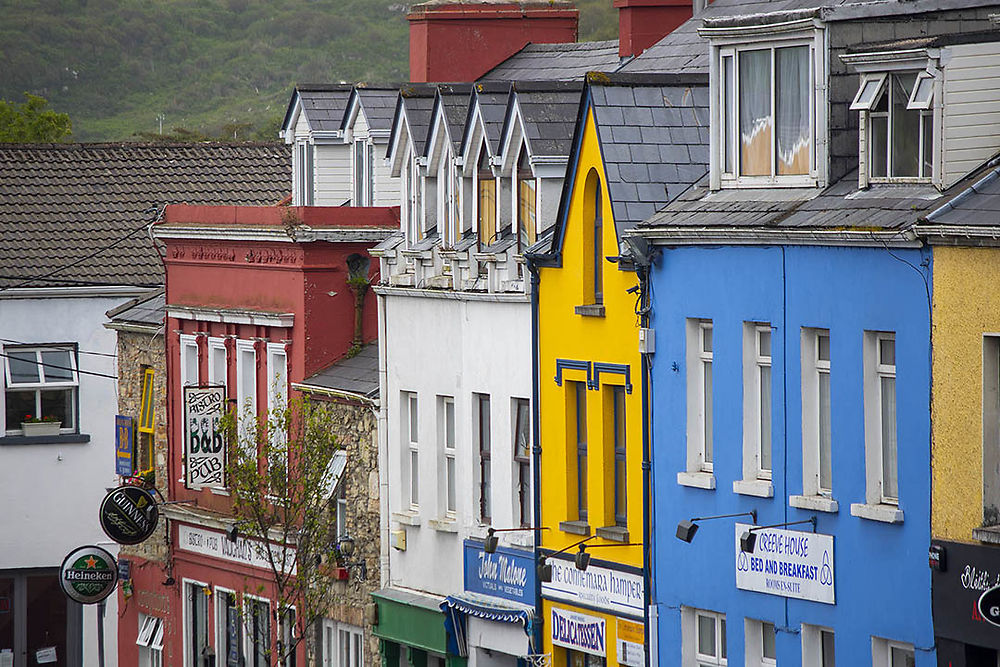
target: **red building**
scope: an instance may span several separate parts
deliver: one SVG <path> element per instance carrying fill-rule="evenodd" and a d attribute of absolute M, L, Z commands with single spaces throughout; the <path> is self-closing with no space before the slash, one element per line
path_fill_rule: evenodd
<path fill-rule="evenodd" d="M 196 458 L 185 446 L 189 434 L 185 423 L 184 386 L 222 386 L 230 404 L 251 405 L 262 420 L 277 400 L 286 400 L 290 388 L 347 356 L 350 350 L 378 338 L 375 295 L 365 293 L 356 326 L 355 295 L 347 279 L 360 276 L 377 283 L 378 262 L 369 262 L 368 250 L 399 227 L 399 208 L 172 206 L 166 208 L 163 222 L 155 227 L 156 238 L 165 245 L 166 287 L 165 310 L 167 425 L 166 479 L 156 485 L 171 503 L 163 506 L 167 545 L 167 560 L 152 567 L 134 558 L 131 585 L 120 589 L 119 660 L 122 665 L 149 664 L 180 666 L 275 664 L 266 653 L 283 636 L 305 637 L 314 631 L 276 609 L 272 572 L 254 545 L 232 532 L 234 521 L 224 478 L 211 457 Z M 305 665 L 305 645 L 301 643 L 287 665 Z M 377 561 L 369 565 L 377 580 Z"/>

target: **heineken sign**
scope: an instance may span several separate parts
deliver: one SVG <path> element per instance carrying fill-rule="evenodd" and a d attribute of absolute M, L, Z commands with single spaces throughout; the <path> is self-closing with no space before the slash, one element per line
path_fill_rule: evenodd
<path fill-rule="evenodd" d="M 224 488 L 225 449 L 222 434 L 219 430 L 225 403 L 225 388 L 220 386 L 199 387 L 187 386 L 184 390 L 184 428 L 186 479 L 186 486 L 193 489 L 208 488 Z"/>
<path fill-rule="evenodd" d="M 127 545 L 137 544 L 149 538 L 155 530 L 158 520 L 158 508 L 152 495 L 144 489 L 137 486 L 121 486 L 108 493 L 100 507 L 100 522 L 103 530 L 111 539 L 120 544 Z"/>
<path fill-rule="evenodd" d="M 82 604 L 93 604 L 103 601 L 114 591 L 118 577 L 117 565 L 112 555 L 100 547 L 94 546 L 82 546 L 73 551 L 64 559 L 60 572 L 60 585 L 67 596 Z"/>

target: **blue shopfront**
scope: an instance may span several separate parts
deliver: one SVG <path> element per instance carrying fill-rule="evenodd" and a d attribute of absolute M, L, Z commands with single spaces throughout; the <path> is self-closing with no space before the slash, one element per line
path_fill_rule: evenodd
<path fill-rule="evenodd" d="M 656 340 L 651 376 L 652 430 L 652 631 L 660 665 L 919 665 L 935 665 L 928 559 L 930 479 L 930 256 L 919 248 L 784 246 L 664 246 L 651 272 L 652 318 Z"/>
<path fill-rule="evenodd" d="M 468 657 L 468 667 L 516 667 L 536 653 L 534 645 L 536 586 L 536 574 L 533 551 L 502 546 L 487 552 L 482 541 L 467 539 L 464 543 L 464 592 L 447 597 L 440 607 L 445 612 L 449 641 L 449 652 Z"/>

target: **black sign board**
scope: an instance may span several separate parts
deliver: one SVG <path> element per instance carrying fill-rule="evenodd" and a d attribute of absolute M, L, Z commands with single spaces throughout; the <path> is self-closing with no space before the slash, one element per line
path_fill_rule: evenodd
<path fill-rule="evenodd" d="M 114 591 L 118 578 L 117 565 L 112 555 L 100 547 L 94 546 L 84 546 L 73 550 L 64 560 L 60 570 L 60 585 L 67 596 L 82 604 L 95 604 L 105 599 Z"/>
<path fill-rule="evenodd" d="M 129 545 L 137 544 L 149 538 L 155 530 L 158 520 L 158 508 L 152 495 L 144 489 L 137 486 L 121 486 L 108 493 L 100 506 L 100 522 L 103 530 L 111 539 L 120 544 Z"/>
<path fill-rule="evenodd" d="M 994 586 L 983 593 L 978 602 L 978 606 L 979 612 L 986 621 L 1000 627 L 1000 586 Z"/>
<path fill-rule="evenodd" d="M 996 608 L 995 620 L 1000 624 L 1000 547 L 995 546 L 967 544 L 935 540 L 931 548 L 939 547 L 947 559 L 947 566 L 942 570 L 931 569 L 933 614 L 935 635 L 967 644 L 1000 649 L 1000 630 L 982 609 L 981 599 L 987 603 L 987 613 Z"/>

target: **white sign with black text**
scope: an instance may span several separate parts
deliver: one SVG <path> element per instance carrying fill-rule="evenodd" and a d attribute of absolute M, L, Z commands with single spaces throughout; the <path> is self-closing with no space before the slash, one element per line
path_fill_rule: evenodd
<path fill-rule="evenodd" d="M 549 557 L 546 562 L 552 566 L 552 581 L 542 583 L 542 596 L 547 599 L 563 601 L 637 619 L 643 619 L 644 601 L 644 590 L 642 575 L 613 570 L 592 564 L 584 571 L 577 569 L 572 561 Z"/>
<path fill-rule="evenodd" d="M 225 488 L 225 448 L 222 434 L 219 429 L 225 404 L 225 387 L 203 387 L 185 386 L 184 391 L 184 450 L 186 473 L 186 486 L 193 489 L 204 488 Z"/>
<path fill-rule="evenodd" d="M 295 573 L 295 550 L 290 547 L 283 550 L 279 545 L 274 544 L 266 545 L 259 541 L 239 537 L 232 541 L 225 533 L 182 524 L 178 525 L 178 547 L 183 550 L 273 572 L 272 558 L 276 569 L 293 574 Z M 270 558 L 267 551 L 269 545 L 271 552 Z"/>
<path fill-rule="evenodd" d="M 606 624 L 604 619 L 552 607 L 551 612 L 551 638 L 554 645 L 562 646 L 602 657 L 606 655 Z"/>
<path fill-rule="evenodd" d="M 741 551 L 740 537 L 752 526 L 738 523 L 735 527 L 736 575 L 736 586 L 741 589 L 830 604 L 835 604 L 834 560 L 834 537 L 830 535 L 770 528 L 756 530 L 756 542 L 753 554 Z"/>

